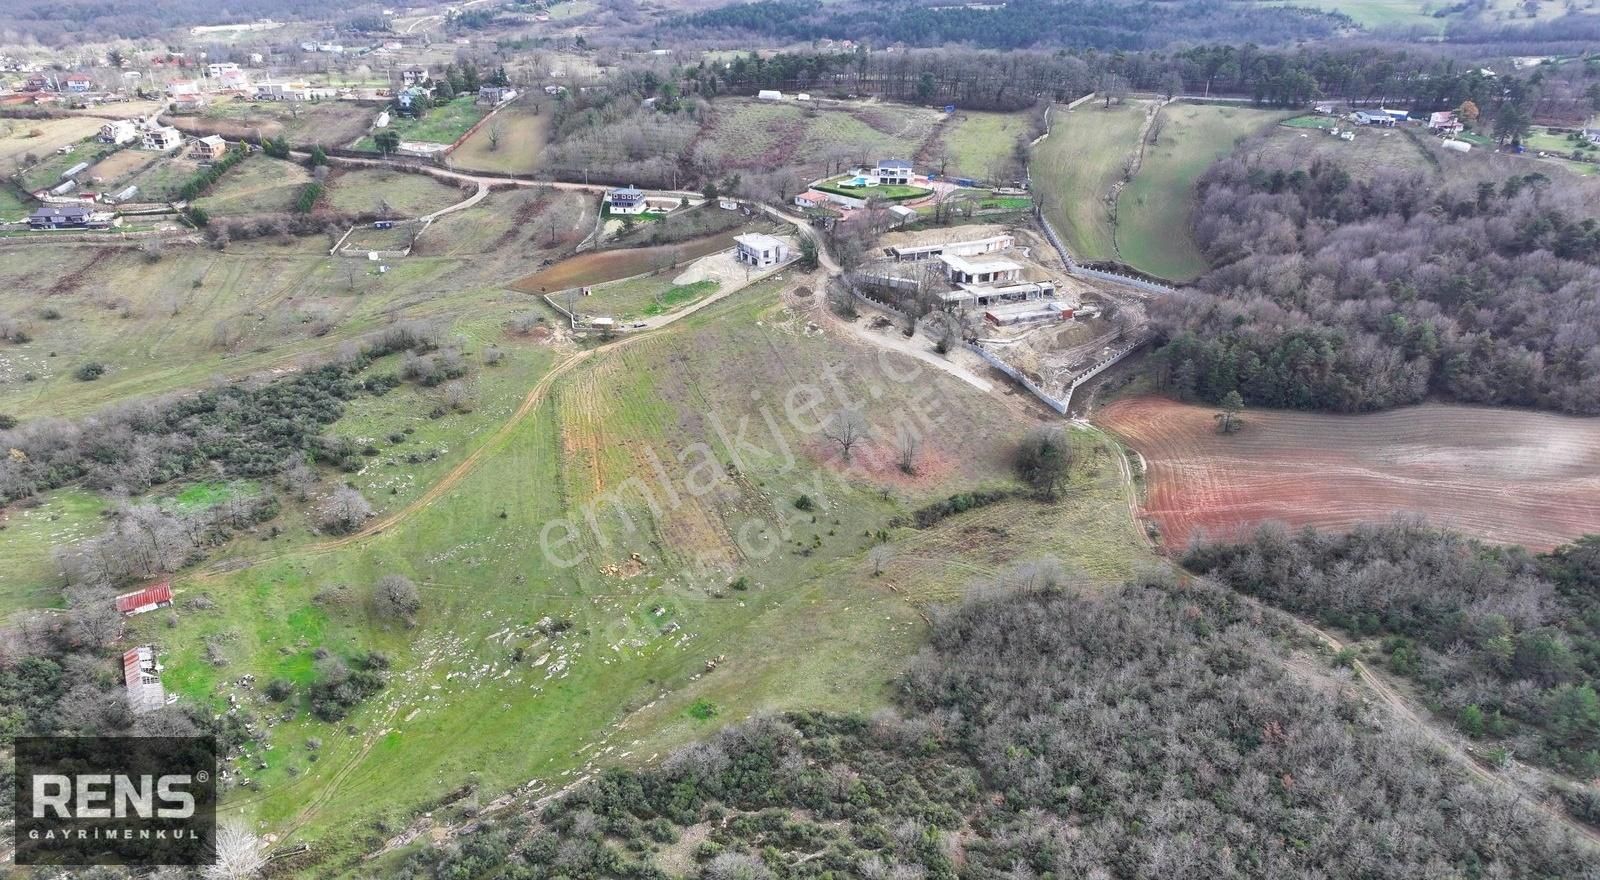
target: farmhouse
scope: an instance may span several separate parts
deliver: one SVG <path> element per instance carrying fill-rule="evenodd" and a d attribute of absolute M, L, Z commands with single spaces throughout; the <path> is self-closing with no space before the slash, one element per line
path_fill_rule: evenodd
<path fill-rule="evenodd" d="M 236 73 L 240 72 L 240 68 L 237 63 L 225 62 L 207 63 L 207 75 L 212 78 L 220 78 L 227 73 Z"/>
<path fill-rule="evenodd" d="M 43 205 L 31 213 L 28 219 L 29 227 L 36 230 L 81 229 L 102 227 L 109 224 L 99 219 L 87 205 Z"/>
<path fill-rule="evenodd" d="M 747 233 L 735 237 L 736 259 L 741 263 L 758 268 L 776 265 L 786 261 L 789 255 L 788 244 L 783 240 L 774 236 L 758 233 Z"/>
<path fill-rule="evenodd" d="M 142 589 L 117 596 L 115 600 L 117 611 L 126 616 L 130 616 L 171 606 L 173 599 L 170 583 L 163 581 Z"/>
<path fill-rule="evenodd" d="M 721 196 L 718 202 L 720 210 L 737 210 L 741 207 L 737 199 L 726 196 Z"/>
<path fill-rule="evenodd" d="M 880 160 L 872 173 L 880 185 L 910 185 L 913 174 L 913 167 L 910 161 L 893 158 Z"/>
<path fill-rule="evenodd" d="M 418 66 L 414 66 L 402 70 L 401 75 L 402 83 L 406 86 L 422 86 L 429 82 L 431 78 L 429 71 L 424 67 Z"/>
<path fill-rule="evenodd" d="M 610 214 L 631 215 L 636 215 L 645 213 L 649 206 L 644 193 L 636 188 L 630 186 L 622 188 L 608 190 L 605 194 L 603 200 L 606 209 Z"/>
<path fill-rule="evenodd" d="M 159 674 L 162 668 L 156 658 L 154 646 L 146 645 L 130 649 L 123 654 L 124 673 L 128 702 L 133 712 L 140 714 L 156 710 L 165 705 L 166 695 Z"/>
<path fill-rule="evenodd" d="M 945 267 L 946 278 L 951 282 L 958 285 L 964 284 L 983 285 L 1020 281 L 1022 267 L 1016 263 L 1006 259 L 970 260 L 964 257 L 947 254 L 943 254 L 937 258 Z"/>
<path fill-rule="evenodd" d="M 140 138 L 138 126 L 132 120 L 117 120 L 104 123 L 101 127 L 98 137 L 102 141 L 115 145 L 121 145 L 130 143 Z"/>
<path fill-rule="evenodd" d="M 1427 124 L 1428 128 L 1433 131 L 1451 134 L 1458 133 L 1464 129 L 1464 125 L 1457 117 L 1455 111 L 1442 111 L 1432 113 Z"/>
<path fill-rule="evenodd" d="M 213 161 L 223 158 L 228 148 L 226 141 L 216 134 L 199 138 L 195 141 L 192 153 L 195 157 L 204 160 Z"/>
<path fill-rule="evenodd" d="M 181 146 L 183 138 L 178 129 L 168 126 L 157 126 L 147 130 L 142 134 L 141 149 L 163 152 L 168 152 Z"/>
<path fill-rule="evenodd" d="M 88 75 L 80 73 L 75 73 L 68 76 L 65 80 L 67 91 L 75 93 L 83 93 L 89 91 L 93 83 L 92 79 Z"/>
<path fill-rule="evenodd" d="M 198 96 L 202 91 L 199 82 L 190 80 L 177 80 L 168 84 L 165 91 L 169 98 L 175 99 Z"/>
<path fill-rule="evenodd" d="M 515 89 L 504 86 L 485 85 L 480 87 L 477 94 L 476 103 L 480 104 L 495 105 L 515 98 L 517 94 Z"/>
<path fill-rule="evenodd" d="M 887 253 L 897 261 L 915 261 L 938 258 L 943 255 L 962 256 L 974 256 L 1008 250 L 1014 246 L 1014 237 L 1009 234 L 1002 234 L 979 239 L 964 240 L 933 244 L 889 247 Z"/>

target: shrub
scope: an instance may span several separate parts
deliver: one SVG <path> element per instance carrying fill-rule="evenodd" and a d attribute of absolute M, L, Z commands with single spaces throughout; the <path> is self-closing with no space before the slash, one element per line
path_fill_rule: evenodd
<path fill-rule="evenodd" d="M 87 382 L 96 380 L 106 373 L 106 368 L 103 364 L 96 362 L 90 362 L 79 367 L 73 372 L 76 379 Z"/>

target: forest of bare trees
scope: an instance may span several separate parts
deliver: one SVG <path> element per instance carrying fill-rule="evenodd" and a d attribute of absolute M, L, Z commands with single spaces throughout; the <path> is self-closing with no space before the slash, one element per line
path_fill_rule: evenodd
<path fill-rule="evenodd" d="M 1539 558 L 1519 548 L 1490 547 L 1410 520 L 1361 526 L 1346 534 L 1294 533 L 1270 524 L 1242 543 L 1201 545 L 1191 549 L 1184 563 L 1239 590 L 1352 633 L 1383 638 L 1383 661 L 1390 670 L 1421 685 L 1442 714 L 1469 736 L 1484 739 L 1499 751 L 1556 767 L 1587 781 L 1600 773 L 1600 549 L 1600 538 L 1588 538 Z"/>
<path fill-rule="evenodd" d="M 1418 402 L 1431 393 L 1475 403 L 1540 407 L 1581 414 L 1600 413 L 1600 229 L 1581 188 L 1558 186 L 1538 171 L 1494 182 L 1453 181 L 1442 184 L 1423 175 L 1387 169 L 1361 181 L 1335 163 L 1317 162 L 1307 169 L 1245 149 L 1213 166 L 1200 181 L 1195 237 L 1215 267 L 1190 291 L 1152 311 L 1170 341 L 1165 350 L 1166 386 L 1180 397 L 1215 402 L 1235 390 L 1251 405 L 1360 411 Z"/>

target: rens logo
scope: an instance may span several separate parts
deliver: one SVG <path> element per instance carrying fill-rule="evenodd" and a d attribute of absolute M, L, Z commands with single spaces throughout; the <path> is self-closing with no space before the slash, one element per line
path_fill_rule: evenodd
<path fill-rule="evenodd" d="M 32 777 L 32 818 L 37 819 L 53 818 L 62 819 L 188 819 L 195 815 L 196 800 L 189 788 L 195 784 L 195 774 L 142 775 L 137 777 L 120 774 L 82 774 L 74 776 L 63 774 L 37 774 Z"/>
<path fill-rule="evenodd" d="M 216 858 L 217 750 L 214 736 L 189 737 L 18 737 L 15 741 L 15 761 L 12 833 L 7 838 L 15 843 L 12 863 L 19 865 L 112 865 L 139 866 L 212 864 Z"/>

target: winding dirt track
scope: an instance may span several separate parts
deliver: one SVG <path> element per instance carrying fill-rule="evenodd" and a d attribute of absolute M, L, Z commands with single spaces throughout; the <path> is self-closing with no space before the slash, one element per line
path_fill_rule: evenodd
<path fill-rule="evenodd" d="M 1145 515 L 1160 524 L 1165 546 L 1180 551 L 1198 532 L 1224 538 L 1268 520 L 1338 529 L 1404 512 L 1421 513 L 1434 523 L 1492 542 L 1546 549 L 1600 529 L 1600 420 L 1524 411 L 1432 404 L 1355 417 L 1280 411 L 1246 412 L 1240 433 L 1220 436 L 1215 429 L 1214 410 L 1152 396 L 1118 401 L 1098 412 L 1094 420 L 1142 453 L 1148 465 Z"/>

